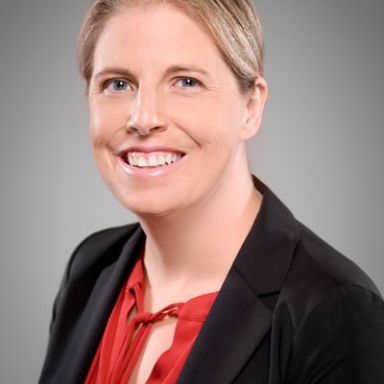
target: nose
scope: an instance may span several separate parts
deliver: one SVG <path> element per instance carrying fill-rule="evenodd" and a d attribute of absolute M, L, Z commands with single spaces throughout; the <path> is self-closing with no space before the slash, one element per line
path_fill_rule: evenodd
<path fill-rule="evenodd" d="M 133 107 L 130 113 L 127 123 L 127 130 L 131 133 L 135 133 L 141 136 L 148 136 L 153 130 L 160 131 L 166 129 L 164 120 L 161 116 L 159 111 L 160 107 L 158 104 L 156 92 L 153 90 L 146 90 L 148 91 L 139 90 L 133 102 Z"/>

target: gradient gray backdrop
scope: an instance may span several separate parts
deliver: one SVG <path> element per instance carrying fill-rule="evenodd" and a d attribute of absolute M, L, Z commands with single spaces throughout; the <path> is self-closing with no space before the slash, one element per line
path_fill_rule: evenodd
<path fill-rule="evenodd" d="M 75 42 L 82 16 L 88 4 L 88 0 L 7 0 L 0 4 L 0 160 L 1 194 L 0 325 L 0 382 L 6 384 L 29 384 L 37 381 L 46 346 L 51 306 L 67 260 L 74 247 L 89 233 L 99 229 L 132 221 L 134 217 L 118 205 L 102 183 L 93 164 L 87 134 L 87 113 L 82 84 L 75 67 Z M 265 27 L 267 51 L 266 72 L 270 87 L 270 96 L 262 131 L 249 146 L 253 170 L 272 188 L 300 219 L 331 244 L 359 264 L 384 292 L 383 230 L 384 222 L 383 146 L 384 142 L 384 51 L 384 4 L 383 0 L 256 0 Z"/>

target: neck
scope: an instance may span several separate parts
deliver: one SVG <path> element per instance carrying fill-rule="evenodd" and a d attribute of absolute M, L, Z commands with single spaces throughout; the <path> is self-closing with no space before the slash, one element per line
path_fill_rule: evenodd
<path fill-rule="evenodd" d="M 218 290 L 235 258 L 253 223 L 260 207 L 262 196 L 254 187 L 250 174 L 247 172 L 242 175 L 238 175 L 230 182 L 223 185 L 211 196 L 197 206 L 193 206 L 187 210 L 164 217 L 141 217 L 140 222 L 146 234 L 145 256 L 144 260 L 149 283 L 154 287 L 165 288 L 166 284 L 173 287 L 200 286 L 202 291 Z"/>

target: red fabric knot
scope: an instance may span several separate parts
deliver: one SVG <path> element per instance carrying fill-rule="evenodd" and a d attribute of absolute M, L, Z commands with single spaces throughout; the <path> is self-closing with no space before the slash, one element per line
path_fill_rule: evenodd
<path fill-rule="evenodd" d="M 175 303 L 165 307 L 157 312 L 153 313 L 147 312 L 140 312 L 136 314 L 132 320 L 136 327 L 140 325 L 145 325 L 149 323 L 153 323 L 157 321 L 160 321 L 167 317 L 178 316 L 179 311 L 183 305 L 183 303 Z"/>

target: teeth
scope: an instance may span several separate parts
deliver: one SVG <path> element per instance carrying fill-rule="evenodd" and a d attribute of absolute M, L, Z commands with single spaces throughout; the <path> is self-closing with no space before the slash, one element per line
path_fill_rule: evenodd
<path fill-rule="evenodd" d="M 157 167 L 171 164 L 176 162 L 181 159 L 182 156 L 179 154 L 167 153 L 169 154 L 152 154 L 147 158 L 143 156 L 143 154 L 132 152 L 133 153 L 128 153 L 127 157 L 127 161 L 130 165 L 142 168 L 147 167 Z"/>
<path fill-rule="evenodd" d="M 148 166 L 151 167 L 157 166 L 157 160 L 155 156 L 153 155 L 151 155 L 148 160 L 147 163 Z"/>
<path fill-rule="evenodd" d="M 147 166 L 147 162 L 145 158 L 141 157 L 139 157 L 137 165 L 140 167 L 145 167 Z"/>
<path fill-rule="evenodd" d="M 161 154 L 158 158 L 158 162 L 160 165 L 164 165 L 166 162 L 165 157 L 162 155 Z"/>

